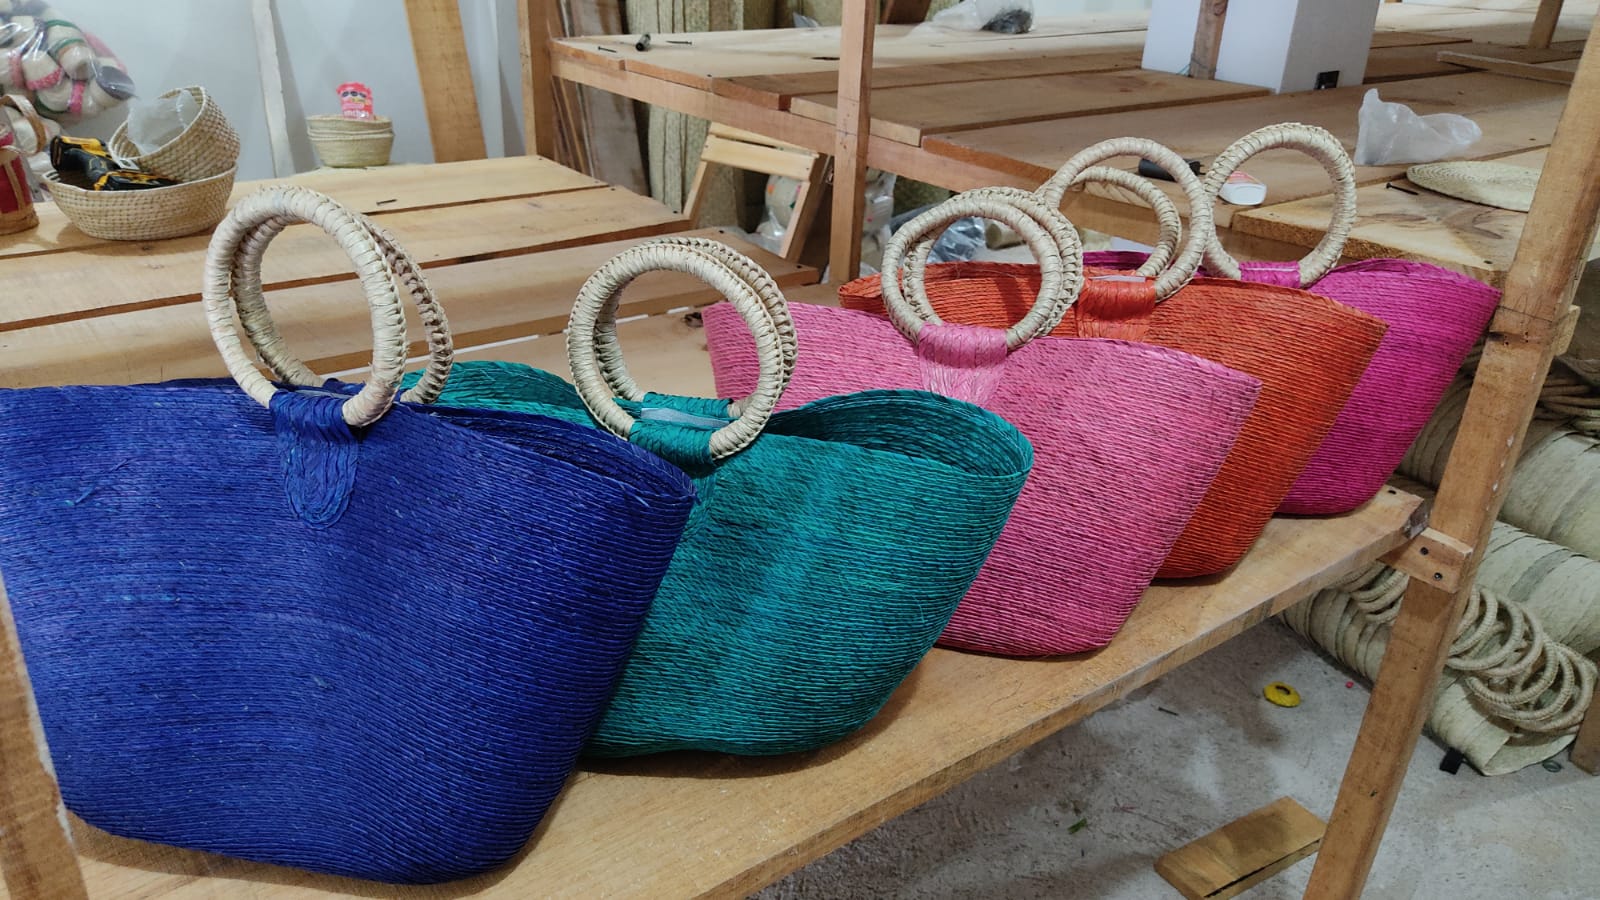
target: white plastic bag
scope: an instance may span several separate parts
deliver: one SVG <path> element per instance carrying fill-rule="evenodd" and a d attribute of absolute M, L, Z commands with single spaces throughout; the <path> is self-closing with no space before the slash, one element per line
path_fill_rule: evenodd
<path fill-rule="evenodd" d="M 1468 118 L 1453 114 L 1436 114 L 1420 116 L 1404 104 L 1382 101 L 1375 88 L 1365 94 L 1359 114 L 1359 128 L 1354 163 L 1363 166 L 1405 164 L 1430 162 L 1460 156 L 1482 137 L 1481 127 Z"/>
<path fill-rule="evenodd" d="M 918 31 L 933 28 L 957 31 L 975 31 L 984 30 L 1005 34 L 1022 34 L 1031 30 L 1033 18 L 1033 6 L 1031 0 L 963 0 L 957 4 L 936 14 L 929 21 L 918 26 Z"/>

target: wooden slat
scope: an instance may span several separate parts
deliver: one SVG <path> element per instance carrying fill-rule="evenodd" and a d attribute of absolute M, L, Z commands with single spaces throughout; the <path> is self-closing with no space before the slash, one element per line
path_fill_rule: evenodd
<path fill-rule="evenodd" d="M 650 192 L 645 172 L 634 103 L 626 97 L 581 86 L 577 92 L 585 117 L 584 125 L 587 137 L 589 167 L 586 171 L 603 181 L 643 195 Z M 614 33 L 623 30 L 623 14 L 620 0 L 570 0 L 565 5 L 570 18 L 570 28 L 566 33 Z"/>
<path fill-rule="evenodd" d="M 810 172 L 815 154 L 811 151 L 783 149 L 727 139 L 713 134 L 708 136 L 701 157 L 703 161 L 730 166 L 748 171 L 803 180 Z"/>
<path fill-rule="evenodd" d="M 1358 898 L 1399 793 L 1471 589 L 1472 578 L 1513 477 L 1516 461 L 1553 355 L 1553 341 L 1571 303 L 1600 219 L 1600 179 L 1595 176 L 1594 148 L 1600 143 L 1600 52 L 1585 54 L 1530 210 L 1525 234 L 1506 279 L 1502 302 L 1493 322 L 1430 518 L 1429 527 L 1473 548 L 1459 589 L 1452 594 L 1423 581 L 1411 581 L 1393 628 L 1306 896 L 1314 898 Z"/>
<path fill-rule="evenodd" d="M 247 882 L 251 900 L 380 893 L 393 898 L 494 897 L 648 898 L 744 896 L 964 779 L 1084 717 L 1394 548 L 1418 500 L 1388 491 L 1354 514 L 1328 519 L 1272 520 L 1254 551 L 1227 575 L 1188 585 L 1151 588 L 1117 639 L 1105 650 L 1060 660 L 1012 660 L 935 649 L 863 731 L 836 745 L 810 753 L 771 758 L 684 754 L 587 764 L 552 808 L 532 847 L 504 871 L 438 888 L 389 887 L 312 875 L 115 838 L 78 825 L 80 853 L 92 895 L 197 900 L 239 895 Z M 631 363 L 650 355 L 650 368 L 639 366 L 641 382 L 686 393 L 710 394 L 701 332 L 672 316 L 625 322 L 619 330 Z M 565 357 L 563 342 L 540 337 L 521 348 L 497 347 L 490 352 L 560 371 Z"/>
<path fill-rule="evenodd" d="M 1155 870 L 1189 900 L 1226 900 L 1241 893 L 1316 851 L 1325 832 L 1325 824 L 1292 798 L 1283 797 L 1157 859 Z"/>
<path fill-rule="evenodd" d="M 1531 26 L 1528 42 L 1529 48 L 1545 48 L 1551 44 L 1556 31 L 1564 4 L 1564 0 L 1540 0 L 1535 18 Z"/>
<path fill-rule="evenodd" d="M 1203 0 L 1199 12 L 1188 71 L 1190 77 L 1198 79 L 1212 79 L 1216 77 L 1216 70 L 1221 48 L 1224 27 L 1228 9 L 1228 0 Z"/>
<path fill-rule="evenodd" d="M 387 166 L 380 170 L 323 169 L 280 179 L 239 182 L 232 192 L 230 204 L 269 185 L 289 182 L 328 194 L 350 208 L 367 214 L 463 204 L 602 187 L 602 182 L 538 157 L 508 157 L 423 166 Z M 39 204 L 40 225 L 31 231 L 0 237 L 0 258 L 71 250 L 136 246 L 136 243 L 106 241 L 86 235 L 71 224 L 54 204 Z"/>
<path fill-rule="evenodd" d="M 683 219 L 654 201 L 611 187 L 520 199 L 488 201 L 471 206 L 469 215 L 444 215 L 428 209 L 377 215 L 378 222 L 391 231 L 425 268 L 466 260 L 523 254 L 591 242 L 652 235 L 682 227 Z M 93 254 L 52 254 L 19 258 L 6 261 L 6 290 L 0 293 L 0 331 L 71 320 L 105 311 L 128 311 L 186 302 L 198 297 L 208 235 L 200 235 L 152 244 L 110 245 Z M 271 287 L 355 278 L 350 263 L 338 245 L 312 225 L 295 225 L 275 240 L 265 260 L 263 279 Z"/>
<path fill-rule="evenodd" d="M 15 900 L 77 900 L 86 896 L 86 888 L 64 824 L 60 795 L 47 761 L 48 757 L 4 584 L 0 582 L 0 868 L 8 895 Z"/>
<path fill-rule="evenodd" d="M 435 162 L 445 162 L 483 158 L 486 154 L 484 139 L 457 0 L 406 0 L 405 7 L 412 38 L 412 48 L 419 74 Z"/>
<path fill-rule="evenodd" d="M 56 384 L 114 384 L 227 375 L 197 303 L 95 317 L 0 334 L 0 387 L 24 387 Z M 579 287 L 607 259 L 636 242 L 623 240 L 505 258 L 455 264 L 429 270 L 427 278 L 446 310 L 456 345 L 465 347 L 558 332 L 564 329 Z M 267 291 L 267 299 L 291 349 L 316 372 L 327 374 L 360 368 L 371 359 L 370 317 L 357 283 L 343 281 Z M 652 272 L 629 286 L 618 309 L 621 316 L 651 314 L 691 303 L 707 289 L 689 275 Z M 756 260 L 785 288 L 816 281 L 817 271 L 787 262 L 720 229 L 706 229 L 692 234 L 719 240 Z M 412 357 L 426 353 L 425 336 L 414 310 L 406 310 Z"/>
<path fill-rule="evenodd" d="M 872 92 L 868 80 L 873 67 L 877 4 L 868 0 L 844 0 L 841 46 L 842 61 L 839 68 L 836 103 L 833 188 L 829 264 L 829 280 L 840 284 L 858 277 L 861 258 L 861 237 L 866 201 L 864 196 L 871 113 Z"/>
<path fill-rule="evenodd" d="M 876 66 L 870 82 L 874 91 L 895 87 L 957 83 L 981 79 L 1028 78 L 1077 72 L 1109 71 L 1139 68 L 1143 51 L 1138 46 L 1122 50 L 1055 56 L 1030 56 L 926 65 Z M 716 94 L 774 109 L 788 109 L 792 97 L 808 94 L 827 94 L 837 89 L 836 71 L 820 71 L 714 79 L 712 89 Z"/>
<path fill-rule="evenodd" d="M 1472 69 L 1488 71 L 1513 77 L 1525 78 L 1559 84 L 1570 84 L 1576 69 L 1576 59 L 1539 63 L 1533 63 L 1451 51 L 1441 51 L 1438 55 L 1439 60 Z"/>
<path fill-rule="evenodd" d="M 996 127 L 1014 123 L 1064 119 L 1112 111 L 1129 111 L 1171 106 L 1190 106 L 1222 100 L 1267 95 L 1264 88 L 1142 70 L 1115 72 L 1080 73 L 1019 79 L 971 81 L 884 89 L 872 91 L 872 134 L 918 146 L 926 135 Z M 794 97 L 790 108 L 795 114 L 832 123 L 836 98 L 830 93 Z M 1051 121 L 1058 131 L 1071 126 Z"/>
<path fill-rule="evenodd" d="M 556 154 L 556 100 L 550 56 L 553 43 L 550 39 L 547 4 L 552 0 L 518 0 L 519 32 L 519 50 L 521 61 L 525 152 L 552 159 Z"/>
<path fill-rule="evenodd" d="M 1366 86 L 1281 95 L 1162 110 L 1158 113 L 1114 113 L 1076 118 L 1067 123 L 1039 122 L 927 137 L 923 145 L 927 150 L 1039 183 L 1076 150 L 1103 139 L 1132 134 L 1152 138 L 1191 158 L 1210 158 L 1251 129 L 1286 121 L 1306 122 L 1327 128 L 1350 149 L 1355 145 L 1358 126 L 1357 112 Z M 1491 157 L 1548 145 L 1567 92 L 1558 86 L 1481 72 L 1390 83 L 1383 90 L 1384 99 L 1404 103 L 1420 114 L 1451 112 L 1469 116 L 1483 128 L 1484 137 L 1468 151 L 1475 158 Z M 1246 169 L 1267 184 L 1269 204 L 1329 193 L 1326 178 L 1320 167 L 1295 154 L 1271 154 L 1250 159 Z M 1404 172 L 1404 166 L 1358 167 L 1355 174 L 1362 185 L 1388 180 Z M 1239 208 L 1219 203 L 1216 218 L 1225 227 Z M 1173 184 L 1160 184 L 1182 208 L 1183 197 Z"/>

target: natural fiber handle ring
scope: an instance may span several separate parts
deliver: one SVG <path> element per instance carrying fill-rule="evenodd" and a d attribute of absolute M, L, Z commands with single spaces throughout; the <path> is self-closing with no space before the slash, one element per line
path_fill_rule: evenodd
<path fill-rule="evenodd" d="M 1336 137 L 1321 127 L 1297 123 L 1284 123 L 1261 128 L 1241 138 L 1217 156 L 1208 170 L 1204 184 L 1206 192 L 1214 201 L 1228 178 L 1245 160 L 1258 153 L 1274 149 L 1298 149 L 1320 162 L 1333 184 L 1333 210 L 1329 228 L 1319 243 L 1298 265 L 1301 286 L 1307 286 L 1319 280 L 1338 263 L 1356 216 L 1356 185 L 1353 163 L 1347 151 Z M 1206 264 L 1209 270 L 1225 277 L 1238 278 L 1240 270 L 1237 261 L 1220 246 L 1213 220 L 1206 253 Z"/>
<path fill-rule="evenodd" d="M 1136 270 L 1136 274 L 1148 278 L 1155 278 L 1167 268 L 1179 250 L 1183 235 L 1182 217 L 1172 199 L 1150 180 L 1128 171 L 1095 164 L 1084 170 L 1077 178 L 1075 183 L 1100 182 L 1122 188 L 1132 193 L 1149 206 L 1156 215 L 1160 229 L 1158 239 L 1146 262 Z"/>
<path fill-rule="evenodd" d="M 33 154 L 45 151 L 49 142 L 48 132 L 41 117 L 28 99 L 20 95 L 6 94 L 0 97 L 0 106 L 10 106 L 18 111 L 34 133 L 35 138 Z"/>
<path fill-rule="evenodd" d="M 260 191 L 241 200 L 218 225 L 209 244 L 205 264 L 202 297 L 210 330 L 230 374 L 247 394 L 266 407 L 279 389 L 258 370 L 241 342 L 234 320 L 238 304 L 234 295 L 233 271 L 239 247 L 259 226 L 271 220 L 314 223 L 339 242 L 355 265 L 369 306 L 374 337 L 374 351 L 369 379 L 358 393 L 344 402 L 341 413 L 345 422 L 354 427 L 367 426 L 383 416 L 394 401 L 404 370 L 407 343 L 405 318 L 397 292 L 397 279 L 384 254 L 361 218 L 324 195 L 301 188 L 282 186 Z"/>
<path fill-rule="evenodd" d="M 1039 188 L 1037 194 L 1052 208 L 1059 207 L 1067 189 L 1078 182 L 1085 171 L 1096 164 L 1121 156 L 1135 156 L 1156 164 L 1168 172 L 1184 192 L 1188 201 L 1190 217 L 1188 238 L 1172 265 L 1156 277 L 1154 288 L 1158 301 L 1170 296 L 1190 280 L 1199 269 L 1207 244 L 1215 235 L 1212 219 L 1212 199 L 1184 159 L 1170 148 L 1149 139 L 1129 137 L 1105 140 L 1082 150 L 1064 163 L 1058 171 Z"/>
<path fill-rule="evenodd" d="M 569 361 L 580 398 L 599 424 L 623 438 L 629 437 L 637 420 L 615 401 L 618 396 L 637 402 L 647 396 L 627 373 L 615 335 L 615 314 L 623 289 L 636 278 L 650 271 L 676 271 L 698 277 L 729 300 L 749 325 L 754 335 L 760 369 L 756 389 L 742 403 L 735 419 L 708 435 L 711 458 L 725 458 L 754 442 L 777 407 L 785 382 L 786 348 L 778 328 L 757 290 L 733 267 L 716 255 L 665 239 L 637 244 L 606 262 L 581 286 L 566 333 Z"/>
<path fill-rule="evenodd" d="M 1007 348 L 1014 349 L 1056 328 L 1082 288 L 1082 247 L 1074 227 L 1056 210 L 1049 208 L 1028 192 L 1006 188 L 986 188 L 958 194 L 904 223 L 886 245 L 880 279 L 884 302 L 891 322 L 913 344 L 924 324 L 943 324 L 927 296 L 924 264 L 937 232 L 960 219 L 974 216 L 1005 223 L 1021 236 L 1041 265 L 1041 287 L 1035 304 L 1023 318 L 1005 331 Z"/>
<path fill-rule="evenodd" d="M 239 242 L 233 262 L 233 288 L 240 323 L 264 363 L 283 382 L 312 387 L 322 382 L 286 344 L 263 298 L 261 267 L 267 245 L 293 221 L 283 216 L 273 216 L 260 223 Z M 453 342 L 444 312 L 414 260 L 390 234 L 364 215 L 355 214 L 385 257 L 399 284 L 405 287 L 417 309 L 429 344 L 429 361 L 417 384 L 400 396 L 406 402 L 432 403 L 438 398 L 446 383 L 453 364 Z"/>
<path fill-rule="evenodd" d="M 708 238 L 668 236 L 656 239 L 657 242 L 690 248 L 712 256 L 732 269 L 756 292 L 772 321 L 783 347 L 785 360 L 783 384 L 786 388 L 793 373 L 797 348 L 797 336 L 787 302 L 772 275 L 753 260 L 725 244 Z M 602 329 L 602 333 L 595 335 L 599 346 L 597 353 L 600 359 L 621 359 L 621 353 L 606 344 L 615 340 L 615 331 Z M 626 380 L 626 373 L 605 371 L 608 381 L 619 396 L 637 391 L 637 386 Z M 741 401 L 734 404 L 733 414 L 739 413 Z"/>

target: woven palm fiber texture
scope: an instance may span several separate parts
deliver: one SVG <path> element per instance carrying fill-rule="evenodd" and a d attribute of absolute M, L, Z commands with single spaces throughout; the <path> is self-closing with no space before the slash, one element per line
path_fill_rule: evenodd
<path fill-rule="evenodd" d="M 429 331 L 430 361 L 423 381 L 400 400 L 431 401 L 454 359 L 445 317 L 415 262 L 379 227 L 321 194 L 280 184 L 242 199 L 215 232 L 206 257 L 202 299 L 211 333 L 234 380 L 0 391 L 0 561 L 64 801 L 85 820 L 115 834 L 342 875 L 399 883 L 432 883 L 484 872 L 518 852 L 562 786 L 614 687 L 690 514 L 693 489 L 681 472 L 624 441 L 548 417 L 438 411 L 396 400 L 408 345 L 400 295 L 410 296 Z M 261 295 L 261 254 L 292 222 L 314 222 L 343 246 L 361 277 L 375 337 L 372 374 L 364 387 L 321 381 L 286 347 Z M 295 388 L 273 385 L 257 367 L 262 361 Z"/>
<path fill-rule="evenodd" d="M 0 392 L 0 561 L 64 800 L 83 820 L 116 834 L 330 873 L 401 883 L 446 881 L 491 869 L 518 852 L 561 787 L 623 668 L 689 512 L 691 488 L 678 471 L 618 439 L 547 418 L 422 412 L 405 404 L 358 432 L 339 418 L 343 393 L 280 392 L 269 412 L 227 382 L 172 386 L 46 388 Z"/>
<path fill-rule="evenodd" d="M 587 752 L 599 756 L 624 756 L 678 749 L 700 749 L 759 755 L 807 750 L 841 739 L 869 721 L 937 639 L 998 538 L 1033 463 L 1032 447 L 1013 426 L 976 406 L 922 392 L 867 392 L 838 396 L 772 415 L 793 365 L 794 330 L 780 292 L 756 264 L 719 244 L 668 239 L 637 245 L 602 267 L 580 292 L 567 338 L 577 387 L 551 374 L 511 363 L 466 363 L 457 367 L 438 402 L 442 404 L 539 412 L 613 429 L 683 468 L 697 487 L 696 505 L 625 674 Z M 761 349 L 760 373 L 753 395 L 737 403 L 643 392 L 626 374 L 615 339 L 614 314 L 621 292 L 631 278 L 662 267 L 700 276 L 734 300 Z"/>
<path fill-rule="evenodd" d="M 1098 281 L 1098 275 L 1121 275 L 1121 270 L 1089 269 L 1081 296 L 1050 334 L 1059 337 L 1110 335 L 1186 352 L 1260 379 L 1261 393 L 1229 456 L 1160 570 L 1160 577 L 1189 577 L 1218 573 L 1233 565 L 1250 549 L 1337 417 L 1382 339 L 1386 326 L 1378 319 L 1302 290 L 1198 277 L 1159 304 L 1148 283 Z M 925 287 L 934 309 L 948 321 L 998 328 L 1008 327 L 1029 309 L 1040 286 L 1039 266 L 1013 263 L 952 263 L 927 266 Z M 884 313 L 880 277 L 871 276 L 841 285 L 840 296 L 844 308 Z"/>
<path fill-rule="evenodd" d="M 923 322 L 910 339 L 890 321 L 862 312 L 794 303 L 791 307 L 798 340 L 795 371 L 782 402 L 799 405 L 832 394 L 868 388 L 924 388 L 983 405 L 1016 425 L 1034 444 L 1037 462 L 996 549 L 940 641 L 946 646 L 1020 656 L 1058 655 L 1100 647 L 1111 640 L 1134 608 L 1229 452 L 1261 387 L 1255 379 L 1193 356 L 1146 345 L 1110 340 L 1071 341 L 1018 335 L 1016 330 Z M 717 304 L 702 314 L 719 394 L 736 395 L 751 388 L 756 376 L 754 347 L 730 308 Z M 1076 287 L 1070 223 L 1054 230 L 1066 243 L 1035 243 L 1034 251 L 1065 279 L 1059 296 L 1039 284 L 1021 301 L 1036 333 L 1052 328 Z M 959 195 L 929 215 L 928 223 L 982 209 L 1023 226 L 1048 223 L 1050 211 L 1034 209 L 1011 193 Z M 926 224 L 918 221 L 901 229 L 914 234 Z M 902 237 L 896 236 L 889 258 L 899 252 Z"/>

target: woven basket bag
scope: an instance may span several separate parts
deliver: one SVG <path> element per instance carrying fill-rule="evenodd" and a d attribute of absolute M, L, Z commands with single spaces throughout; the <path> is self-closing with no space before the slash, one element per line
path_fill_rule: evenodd
<path fill-rule="evenodd" d="M 923 392 L 873 391 L 835 397 L 775 413 L 793 367 L 795 331 L 776 283 L 754 263 L 719 243 L 685 239 L 642 242 L 602 266 L 579 292 L 567 339 L 577 389 L 549 373 L 505 363 L 461 364 L 439 403 L 558 412 L 611 430 L 677 464 L 694 477 L 699 499 L 688 530 L 655 602 L 632 660 L 588 751 L 597 756 L 623 756 L 684 748 L 771 755 L 815 748 L 847 736 L 873 717 L 942 632 L 997 539 L 1033 462 L 1031 448 L 1015 428 L 978 407 Z M 662 268 L 698 276 L 730 299 L 759 354 L 751 395 L 735 403 L 647 393 L 628 376 L 615 336 L 615 313 L 622 290 L 636 277 Z"/>
<path fill-rule="evenodd" d="M 909 244 L 964 216 L 977 215 L 1003 222 L 1025 237 L 1039 259 L 1031 307 L 1008 329 L 943 324 L 920 297 L 924 287 L 912 273 L 889 280 L 891 321 L 860 311 L 796 304 L 792 306 L 799 345 L 797 365 L 783 402 L 792 405 L 867 387 L 929 389 L 981 404 L 1015 424 L 1034 444 L 1037 462 L 995 550 L 940 641 L 945 646 L 1017 656 L 1060 655 L 1106 645 L 1130 615 L 1226 458 L 1260 390 L 1256 380 L 1193 356 L 1147 345 L 1109 340 L 1061 340 L 1042 336 L 1058 325 L 1082 285 L 1076 232 L 1060 213 L 1022 192 L 990 189 L 961 195 L 902 226 L 886 249 L 885 272 L 896 272 Z M 703 313 L 719 393 L 737 394 L 755 383 L 755 352 L 729 309 L 718 305 Z"/>
<path fill-rule="evenodd" d="M 690 514 L 693 487 L 679 470 L 613 436 L 546 417 L 444 410 L 395 401 L 408 347 L 399 292 L 427 293 L 414 266 L 388 237 L 322 195 L 286 185 L 246 197 L 213 236 L 202 295 L 214 336 L 233 377 L 125 387 L 71 387 L 0 391 L 0 562 L 63 798 L 82 819 L 114 834 L 328 873 L 399 883 L 441 882 L 490 870 L 518 853 L 559 791 L 620 675 Z M 303 376 L 303 386 L 273 385 L 240 342 L 236 310 L 256 333 L 275 332 L 260 300 L 259 253 L 284 224 L 313 222 L 341 241 L 360 273 L 376 337 L 371 379 L 360 388 Z M 400 399 L 427 401 L 449 368 L 443 318 L 435 306 L 424 317 L 440 328 L 427 383 Z M 293 369 L 281 345 L 269 355 Z"/>
<path fill-rule="evenodd" d="M 1432 413 L 1461 364 L 1484 331 L 1499 301 L 1499 292 L 1488 285 L 1434 265 L 1398 259 L 1372 259 L 1334 268 L 1354 220 L 1356 189 L 1351 162 L 1343 146 L 1330 133 L 1314 126 L 1284 123 L 1247 134 L 1217 158 L 1207 173 L 1206 188 L 1213 196 L 1229 174 L 1254 153 L 1280 148 L 1300 149 L 1324 165 L 1335 186 L 1335 215 L 1326 240 L 1308 258 L 1297 263 L 1237 262 L 1213 239 L 1207 250 L 1207 270 L 1226 277 L 1304 289 L 1375 316 L 1389 326 L 1381 344 L 1336 421 L 1282 503 L 1280 512 L 1313 515 L 1345 513 L 1363 504 L 1382 488 Z"/>
<path fill-rule="evenodd" d="M 1168 169 L 1183 187 L 1190 201 L 1191 230 L 1177 261 L 1153 280 L 1122 271 L 1089 269 L 1082 296 L 1052 333 L 1057 336 L 1107 336 L 1140 341 L 1191 353 L 1261 380 L 1261 395 L 1231 454 L 1160 571 L 1160 577 L 1191 577 L 1218 573 L 1234 565 L 1251 547 L 1315 451 L 1361 376 L 1387 328 L 1381 321 L 1333 301 L 1293 288 L 1190 276 L 1211 239 L 1210 202 L 1204 187 L 1176 154 L 1154 142 L 1125 138 L 1102 142 L 1073 157 L 1038 193 L 1048 205 L 1055 205 L 1088 167 L 1116 155 L 1137 154 Z M 1024 313 L 1041 280 L 1038 267 L 1018 264 L 926 266 L 925 284 L 932 306 L 944 319 L 1003 328 Z M 845 308 L 883 310 L 878 277 L 844 284 L 839 295 Z M 927 241 L 910 256 L 913 268 L 927 258 Z"/>

